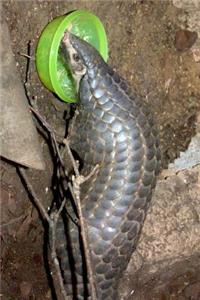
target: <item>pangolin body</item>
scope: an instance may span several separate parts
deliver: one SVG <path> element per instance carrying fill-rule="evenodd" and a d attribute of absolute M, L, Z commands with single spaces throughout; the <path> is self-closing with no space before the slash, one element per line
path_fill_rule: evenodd
<path fill-rule="evenodd" d="M 159 169 L 160 159 L 158 136 L 151 113 L 145 102 L 132 91 L 124 80 L 106 64 L 95 49 L 85 42 L 70 33 L 70 43 L 77 52 L 86 70 L 80 82 L 80 102 L 76 116 L 69 131 L 70 147 L 77 152 L 83 162 L 82 175 L 88 175 L 95 166 L 99 165 L 97 174 L 81 186 L 82 211 L 88 225 L 88 236 L 93 269 L 96 285 L 98 300 L 112 300 L 117 299 L 117 290 L 118 284 L 135 248 L 149 205 Z M 60 248 L 58 245 L 58 253 L 60 257 L 67 290 L 74 295 L 74 299 L 84 299 L 84 277 L 85 269 L 82 258 L 78 227 L 68 218 L 67 224 L 67 228 L 68 244 L 62 242 Z M 62 225 L 58 228 L 58 238 L 63 239 L 64 229 Z M 67 256 L 66 247 L 69 252 Z"/>

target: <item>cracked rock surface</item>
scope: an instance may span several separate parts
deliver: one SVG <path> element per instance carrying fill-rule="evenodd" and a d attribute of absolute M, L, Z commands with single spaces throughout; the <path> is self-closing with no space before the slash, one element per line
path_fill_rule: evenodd
<path fill-rule="evenodd" d="M 155 191 L 151 207 L 147 216 L 139 244 L 127 270 L 128 281 L 130 299 L 160 299 L 162 293 L 166 295 L 171 288 L 171 282 L 177 282 L 177 278 L 183 273 L 185 274 L 181 279 L 185 278 L 180 283 L 180 289 L 175 292 L 185 291 L 186 288 L 193 280 L 198 282 L 200 287 L 200 277 L 194 280 L 195 274 L 199 273 L 200 267 L 200 173 L 200 166 L 196 166 L 191 169 L 183 170 L 168 177 L 159 180 Z M 178 298 L 163 298 L 166 299 L 180 299 Z M 145 291 L 145 284 L 149 288 Z M 150 292 L 149 285 L 153 287 Z M 186 297 L 181 299 L 191 299 Z M 195 300 L 200 298 L 191 298 Z M 165 285 L 162 284 L 165 280 Z"/>

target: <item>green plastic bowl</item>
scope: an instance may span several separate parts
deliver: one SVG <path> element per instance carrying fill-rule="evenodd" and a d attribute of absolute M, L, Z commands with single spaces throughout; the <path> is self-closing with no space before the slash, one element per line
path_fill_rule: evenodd
<path fill-rule="evenodd" d="M 68 67 L 59 51 L 61 40 L 66 29 L 70 27 L 70 31 L 81 38 L 82 38 L 95 47 L 106 62 L 108 59 L 108 45 L 105 30 L 99 18 L 87 11 L 83 10 L 78 10 L 63 16 L 59 16 L 47 25 L 42 32 L 38 42 L 36 53 L 36 66 L 39 77 L 43 84 L 51 91 L 57 94 L 60 99 L 72 103 L 77 101 L 77 96 L 74 82 Z"/>

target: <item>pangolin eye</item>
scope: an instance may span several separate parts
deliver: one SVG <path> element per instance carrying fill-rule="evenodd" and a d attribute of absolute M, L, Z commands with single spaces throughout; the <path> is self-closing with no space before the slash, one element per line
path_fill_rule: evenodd
<path fill-rule="evenodd" d="M 73 59 L 75 62 L 79 62 L 80 60 L 80 58 L 78 54 L 76 53 L 73 54 Z"/>

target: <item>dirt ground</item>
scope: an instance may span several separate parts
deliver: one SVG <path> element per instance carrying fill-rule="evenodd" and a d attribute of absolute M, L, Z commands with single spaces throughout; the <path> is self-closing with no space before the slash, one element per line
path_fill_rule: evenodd
<path fill-rule="evenodd" d="M 31 98 L 36 104 L 39 110 L 53 128 L 63 136 L 65 131 L 65 121 L 70 105 L 60 101 L 42 85 L 38 78 L 34 61 L 34 55 L 38 38 L 45 25 L 55 17 L 76 9 L 84 8 L 89 10 L 95 14 L 102 20 L 108 36 L 109 46 L 109 64 L 113 66 L 148 103 L 155 115 L 159 130 L 163 164 L 164 168 L 185 150 L 195 132 L 197 114 L 200 110 L 200 65 L 194 58 L 191 47 L 195 39 L 182 37 L 179 32 L 182 25 L 187 29 L 187 24 L 180 24 L 181 15 L 188 14 L 182 9 L 175 7 L 171 1 L 147 1 L 143 0 L 133 1 L 129 0 L 123 1 L 11 1 L 2 1 L 2 10 L 10 30 L 13 50 L 19 72 L 24 81 L 26 74 L 27 60 L 21 53 L 27 53 L 27 44 L 31 41 L 31 54 L 32 58 L 29 69 L 28 90 Z M 25 191 L 14 166 L 6 161 L 1 162 L 1 189 L 2 225 L 1 229 L 2 251 L 2 284 L 1 299 L 5 300 L 38 299 L 36 300 L 54 299 L 50 291 L 45 268 L 45 255 L 43 251 L 43 229 L 42 224 Z M 200 284 L 199 269 L 195 268 L 196 255 L 184 270 L 179 264 L 173 271 L 174 276 L 163 278 L 165 283 L 158 294 L 155 289 L 157 281 L 146 281 L 144 296 L 136 296 L 129 299 L 186 299 L 195 300 L 200 299 L 200 292 L 198 288 Z M 47 207 L 51 203 L 52 195 L 52 167 L 51 157 L 45 140 L 40 135 L 40 140 L 47 167 L 45 171 L 28 170 L 28 174 L 32 183 L 36 188 L 39 196 Z M 180 289 L 188 279 L 187 290 Z M 138 289 L 142 289 L 143 283 L 139 283 Z"/>

